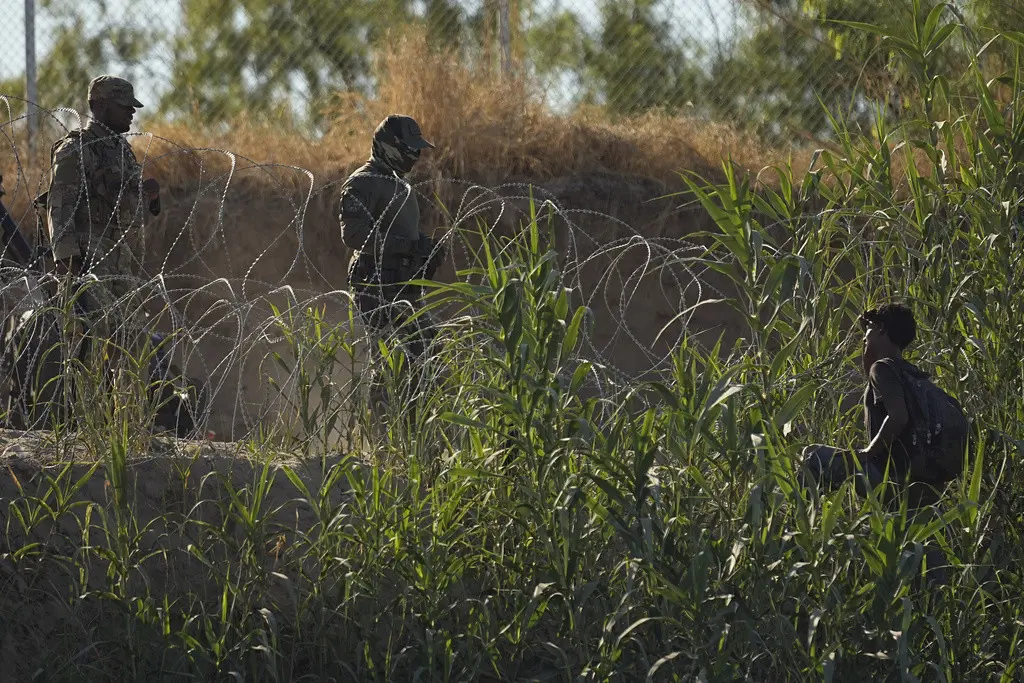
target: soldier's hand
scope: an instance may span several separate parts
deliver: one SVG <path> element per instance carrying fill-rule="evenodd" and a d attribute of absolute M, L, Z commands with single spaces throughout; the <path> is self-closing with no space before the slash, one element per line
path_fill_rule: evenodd
<path fill-rule="evenodd" d="M 59 277 L 66 277 L 69 273 L 80 277 L 82 269 L 82 263 L 80 258 L 76 257 L 72 257 L 65 259 L 55 259 L 55 271 Z"/>
<path fill-rule="evenodd" d="M 427 279 L 433 279 L 434 275 L 441 264 L 445 261 L 446 255 L 446 249 L 443 242 L 437 242 L 434 247 L 427 261 L 426 268 L 425 267 Z"/>
<path fill-rule="evenodd" d="M 432 237 L 421 232 L 415 246 L 417 254 L 422 257 L 429 257 L 434 246 L 434 241 Z"/>
<path fill-rule="evenodd" d="M 160 195 L 160 186 L 157 180 L 153 178 L 149 178 L 142 183 L 142 188 L 145 198 L 150 201 L 158 199 Z"/>
<path fill-rule="evenodd" d="M 148 205 L 150 213 L 155 216 L 161 212 L 160 193 L 160 187 L 158 181 L 152 178 L 143 181 L 143 191 L 144 195 L 148 201 Z"/>
<path fill-rule="evenodd" d="M 444 262 L 446 260 L 448 248 L 447 243 L 452 231 L 449 229 L 442 234 L 440 238 L 435 238 L 435 248 L 437 252 L 437 260 L 439 264 Z"/>

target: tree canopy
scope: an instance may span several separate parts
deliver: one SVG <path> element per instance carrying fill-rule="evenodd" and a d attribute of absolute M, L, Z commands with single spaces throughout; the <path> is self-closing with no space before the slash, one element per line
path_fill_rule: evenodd
<path fill-rule="evenodd" d="M 739 24 L 726 43 L 701 38 L 670 13 L 680 9 L 675 0 L 595 0 L 570 7 L 533 0 L 509 0 L 515 56 L 531 75 L 563 90 L 562 105 L 601 104 L 613 115 L 628 115 L 659 108 L 733 121 L 773 138 L 827 135 L 829 114 L 839 115 L 865 127 L 870 124 L 873 102 L 882 102 L 897 114 L 913 63 L 895 58 L 896 38 L 864 30 L 859 23 L 891 27 L 894 35 L 913 36 L 913 2 L 890 0 L 734 0 Z M 315 127 L 322 104 L 337 91 L 373 93 L 372 55 L 388 48 L 388 32 L 417 24 L 425 30 L 431 44 L 497 64 L 497 0 L 222 0 L 180 0 L 180 20 L 171 32 L 154 20 L 144 27 L 123 23 L 104 0 L 51 0 L 41 5 L 57 35 L 39 67 L 41 105 L 81 107 L 86 83 L 95 74 L 112 68 L 134 77 L 147 60 L 164 59 L 170 76 L 154 109 L 165 117 L 188 117 L 211 125 L 240 115 L 289 117 Z M 918 0 L 920 19 L 938 5 L 936 29 L 963 20 L 971 24 L 958 43 L 945 43 L 952 66 L 969 58 L 992 31 L 1024 31 L 1024 10 L 997 0 L 974 0 L 965 15 L 935 0 Z M 1011 65 L 1013 56 L 1003 45 L 990 46 L 988 59 Z M 17 96 L 24 92 L 20 78 L 0 83 L 0 91 Z"/>

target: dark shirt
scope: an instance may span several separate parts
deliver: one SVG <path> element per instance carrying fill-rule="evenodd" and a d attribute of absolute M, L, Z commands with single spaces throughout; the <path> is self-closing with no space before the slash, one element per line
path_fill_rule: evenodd
<path fill-rule="evenodd" d="M 343 185 L 340 202 L 340 218 L 343 242 L 355 252 L 367 253 L 376 261 L 388 255 L 409 255 L 420 237 L 419 225 L 420 215 L 416 194 L 406 181 L 399 178 L 385 165 L 372 158 L 352 174 Z"/>

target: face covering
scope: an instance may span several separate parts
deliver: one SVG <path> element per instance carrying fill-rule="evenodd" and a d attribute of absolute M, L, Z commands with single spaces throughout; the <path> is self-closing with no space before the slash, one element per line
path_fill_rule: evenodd
<path fill-rule="evenodd" d="M 375 137 L 372 144 L 372 158 L 390 168 L 400 175 L 404 175 L 411 171 L 420 156 L 420 151 L 412 149 L 399 142 L 386 141 Z"/>

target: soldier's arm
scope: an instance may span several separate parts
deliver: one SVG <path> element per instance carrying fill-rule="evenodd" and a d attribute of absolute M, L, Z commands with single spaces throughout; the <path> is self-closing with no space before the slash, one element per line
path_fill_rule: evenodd
<path fill-rule="evenodd" d="M 446 258 L 447 252 L 446 248 L 442 240 L 438 240 L 431 236 L 420 231 L 419 238 L 416 248 L 418 254 L 423 260 L 422 270 L 420 274 L 427 279 L 433 279 L 437 270 Z"/>
<path fill-rule="evenodd" d="M 149 210 L 152 215 L 156 216 L 161 213 L 161 203 L 159 182 L 152 178 L 150 178 L 143 182 L 143 189 L 144 195 L 149 201 Z"/>
<path fill-rule="evenodd" d="M 151 215 L 156 216 L 161 213 L 161 205 L 158 182 L 152 178 L 142 181 L 140 171 L 131 176 L 121 189 L 124 201 L 128 203 L 129 215 L 138 218 L 141 207 L 145 206 Z"/>
<path fill-rule="evenodd" d="M 127 148 L 138 170 L 138 175 L 136 180 L 141 180 L 141 199 L 145 202 L 150 214 L 157 217 L 161 212 L 161 188 L 159 183 L 156 179 L 151 177 L 144 179 L 143 169 L 138 162 L 137 157 L 130 144 L 126 142 Z"/>
<path fill-rule="evenodd" d="M 47 193 L 46 216 L 51 248 L 54 259 L 61 261 L 82 255 L 76 232 L 75 215 L 79 202 L 86 200 L 85 179 L 83 173 L 83 156 L 89 154 L 78 139 L 73 138 L 64 142 L 55 152 L 50 185 Z M 85 163 L 90 160 L 86 156 Z"/>
<path fill-rule="evenodd" d="M 339 202 L 339 219 L 344 245 L 355 251 L 363 250 L 372 245 L 367 243 L 373 231 L 374 223 L 369 197 L 353 183 L 347 183 L 343 188 Z"/>
<path fill-rule="evenodd" d="M 115 191 L 119 191 L 122 196 L 122 201 L 127 203 L 128 214 L 137 220 L 142 218 L 141 211 L 142 207 L 149 205 L 147 186 L 142 179 L 142 169 L 138 162 L 134 152 L 128 142 L 123 141 L 125 151 L 124 158 L 125 169 L 110 169 L 112 174 L 112 180 L 119 180 L 123 178 L 123 185 Z M 112 201 L 117 198 L 111 197 Z"/>

